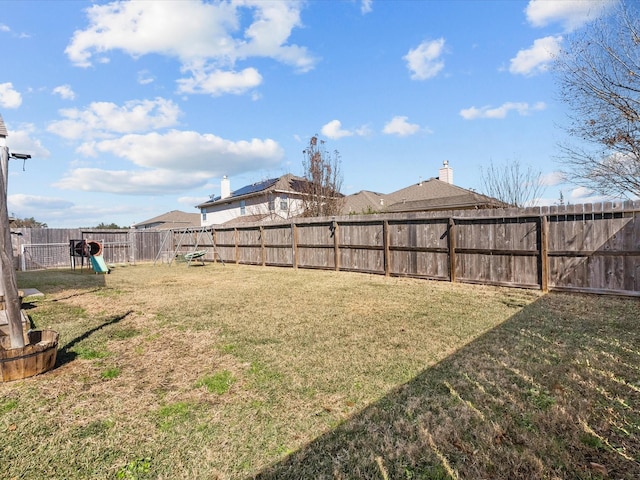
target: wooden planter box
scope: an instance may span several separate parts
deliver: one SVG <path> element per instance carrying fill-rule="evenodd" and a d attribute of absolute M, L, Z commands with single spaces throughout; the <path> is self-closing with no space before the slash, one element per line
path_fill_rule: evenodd
<path fill-rule="evenodd" d="M 56 360 L 59 336 L 58 332 L 51 330 L 37 330 L 28 332 L 28 343 L 25 347 L 12 349 L 9 337 L 5 336 L 0 337 L 0 381 L 5 382 L 26 378 L 46 372 L 54 367 Z"/>

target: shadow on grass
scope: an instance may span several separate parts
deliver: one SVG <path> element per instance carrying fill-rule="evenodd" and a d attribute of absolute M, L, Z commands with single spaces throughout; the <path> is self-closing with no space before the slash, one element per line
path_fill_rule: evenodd
<path fill-rule="evenodd" d="M 70 289 L 80 289 L 84 291 L 72 293 L 69 297 L 78 296 L 98 290 L 102 287 L 106 286 L 105 274 L 96 274 L 87 270 L 57 269 L 50 270 L 20 271 L 16 272 L 18 284 L 19 288 L 36 288 L 45 294 L 50 294 Z M 61 298 L 56 301 L 65 300 Z"/>
<path fill-rule="evenodd" d="M 134 311 L 130 310 L 121 315 L 115 316 L 107 320 L 101 324 L 91 329 L 79 336 L 71 340 L 58 350 L 56 362 L 56 368 L 74 360 L 77 356 L 76 352 L 72 351 L 73 347 L 80 342 L 88 338 L 96 332 L 104 328 L 117 323 L 124 319 Z"/>
<path fill-rule="evenodd" d="M 342 424 L 277 463 L 250 477 L 257 479 L 443 479 L 447 478 L 490 479 L 570 478 L 575 479 L 640 479 L 640 330 L 638 324 L 639 300 L 576 295 L 550 294 L 529 305 L 505 322 L 346 420 Z"/>

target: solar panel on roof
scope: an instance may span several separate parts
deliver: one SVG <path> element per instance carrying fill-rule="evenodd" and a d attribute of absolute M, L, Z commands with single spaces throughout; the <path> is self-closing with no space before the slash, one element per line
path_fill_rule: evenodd
<path fill-rule="evenodd" d="M 233 192 L 232 195 L 234 197 L 245 195 L 262 191 L 272 186 L 276 183 L 278 179 L 276 178 L 274 179 L 270 179 L 250 185 L 245 186 L 238 190 Z"/>

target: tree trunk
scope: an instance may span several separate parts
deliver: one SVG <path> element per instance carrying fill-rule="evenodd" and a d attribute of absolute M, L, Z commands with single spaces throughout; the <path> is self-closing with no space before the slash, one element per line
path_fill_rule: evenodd
<path fill-rule="evenodd" d="M 13 258 L 13 252 L 7 205 L 7 186 L 9 151 L 7 146 L 0 146 L 0 165 L 2 171 L 0 177 L 0 293 L 4 296 L 4 300 L 11 344 L 11 348 L 21 348 L 25 345 L 21 318 L 19 298 Z"/>

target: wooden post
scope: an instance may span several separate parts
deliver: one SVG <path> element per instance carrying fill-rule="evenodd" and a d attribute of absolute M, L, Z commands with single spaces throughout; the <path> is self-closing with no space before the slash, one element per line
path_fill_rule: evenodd
<path fill-rule="evenodd" d="M 456 282 L 456 253 L 455 251 L 456 247 L 455 234 L 456 236 L 455 222 L 453 218 L 449 218 L 448 225 L 448 238 L 449 260 L 450 282 Z"/>
<path fill-rule="evenodd" d="M 263 267 L 266 265 L 266 258 L 265 245 L 264 234 L 264 230 L 263 226 L 260 226 L 259 230 L 260 234 L 261 244 L 261 263 Z"/>
<path fill-rule="evenodd" d="M 239 262 L 239 236 L 238 229 L 234 227 L 234 231 L 235 251 L 235 263 L 238 264 Z"/>
<path fill-rule="evenodd" d="M 25 347 L 23 328 L 21 318 L 20 303 L 13 259 L 13 252 L 7 206 L 7 180 L 9 153 L 8 147 L 4 146 L 4 137 L 0 137 L 0 161 L 2 173 L 0 177 L 0 289 L 3 296 L 6 313 L 11 344 L 11 348 L 21 348 Z"/>
<path fill-rule="evenodd" d="M 383 259 L 385 276 L 390 276 L 390 247 L 389 243 L 390 237 L 388 220 L 383 220 Z"/>
<path fill-rule="evenodd" d="M 339 238 L 339 231 L 338 222 L 334 220 L 332 223 L 334 242 L 334 260 L 335 270 L 338 271 L 340 270 L 340 261 Z"/>
<path fill-rule="evenodd" d="M 293 268 L 296 269 L 298 268 L 298 228 L 294 221 L 293 223 L 292 221 L 292 242 Z"/>
<path fill-rule="evenodd" d="M 549 270 L 548 245 L 548 223 L 547 216 L 543 214 L 540 218 L 539 228 L 540 248 L 540 259 L 541 289 L 544 293 L 548 292 Z"/>
<path fill-rule="evenodd" d="M 216 259 L 216 255 L 222 262 L 222 260 L 217 250 L 217 232 L 214 227 L 213 229 L 212 227 L 211 233 L 211 237 L 213 244 L 213 263 L 217 263 Z"/>

